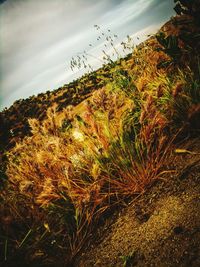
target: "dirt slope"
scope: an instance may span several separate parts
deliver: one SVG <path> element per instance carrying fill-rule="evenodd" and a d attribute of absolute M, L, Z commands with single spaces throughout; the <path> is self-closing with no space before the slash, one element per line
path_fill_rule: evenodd
<path fill-rule="evenodd" d="M 182 266 L 187 267 L 191 266 L 195 267 L 200 266 L 200 167 L 200 140 L 196 139 L 184 145 L 191 153 L 184 154 L 173 156 L 173 160 L 168 169 L 176 171 L 166 176 L 166 180 L 158 182 L 135 200 L 122 211 L 118 216 L 111 226 L 106 229 L 100 231 L 101 233 L 95 244 L 86 249 L 74 265 L 78 267 L 91 267 L 96 266 L 100 267 L 129 266 L 148 266 L 169 267 Z"/>

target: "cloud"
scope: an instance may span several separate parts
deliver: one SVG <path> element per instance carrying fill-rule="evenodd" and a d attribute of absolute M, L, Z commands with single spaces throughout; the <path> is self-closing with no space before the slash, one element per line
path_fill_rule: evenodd
<path fill-rule="evenodd" d="M 7 0 L 0 0 L 0 4 L 2 4 Z"/>
<path fill-rule="evenodd" d="M 52 90 L 61 85 L 81 75 L 83 71 L 71 73 L 69 64 L 71 57 L 77 53 L 86 50 L 96 57 L 100 57 L 104 41 L 98 42 L 97 37 L 99 33 L 94 31 L 93 24 L 99 24 L 104 32 L 109 28 L 119 36 L 119 42 L 124 39 L 127 34 L 131 35 L 167 20 L 173 14 L 172 5 L 173 0 L 166 1 L 150 0 L 100 0 L 96 1 L 92 0 L 48 0 L 44 1 L 26 0 L 6 0 L 0 7 L 1 26 L 0 31 L 1 48 L 0 51 L 0 67 L 1 71 L 0 84 L 1 91 L 0 92 L 0 108 L 11 105 L 14 100 L 21 98 L 25 98 L 31 95 L 48 90 Z M 100 66 L 100 62 L 91 57 L 89 60 L 96 67 Z M 93 42 L 92 50 L 88 45 Z"/>

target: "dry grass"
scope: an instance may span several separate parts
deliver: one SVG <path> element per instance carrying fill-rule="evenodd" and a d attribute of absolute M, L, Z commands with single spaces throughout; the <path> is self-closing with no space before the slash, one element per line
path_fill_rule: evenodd
<path fill-rule="evenodd" d="M 123 60 L 121 66 L 125 74 L 117 67 L 113 76 L 113 81 L 108 83 L 105 87 L 93 93 L 92 96 L 75 107 L 70 106 L 61 112 L 57 112 L 55 105 L 47 111 L 47 118 L 42 123 L 35 119 L 30 119 L 29 123 L 32 130 L 32 136 L 26 137 L 13 148 L 7 155 L 8 159 L 7 172 L 9 179 L 9 186 L 2 195 L 3 203 L 6 214 L 2 216 L 2 224 L 11 229 L 10 222 L 15 216 L 14 220 L 26 224 L 25 213 L 28 213 L 28 224 L 25 228 L 27 236 L 14 236 L 11 232 L 7 238 L 18 244 L 18 249 L 24 246 L 29 237 L 31 228 L 31 235 L 29 247 L 36 249 L 45 237 L 56 239 L 57 249 L 66 247 L 69 253 L 66 260 L 70 262 L 81 249 L 104 212 L 125 198 L 144 191 L 148 185 L 157 179 L 161 179 L 167 171 L 164 167 L 170 156 L 174 136 L 194 112 L 199 113 L 199 90 L 199 81 L 195 80 L 189 68 L 181 71 L 176 67 L 172 66 L 166 69 L 158 69 L 157 64 L 169 58 L 162 52 L 156 52 L 154 48 L 157 44 L 155 40 L 151 38 L 144 47 L 137 50 L 132 58 L 125 67 Z M 175 123 L 178 119 L 179 123 L 177 128 Z M 184 109 L 184 116 L 180 113 Z"/>
<path fill-rule="evenodd" d="M 72 256 L 78 252 L 88 237 L 94 223 L 108 209 L 115 199 L 143 192 L 146 186 L 160 176 L 167 153 L 167 149 L 162 154 L 165 138 L 159 137 L 159 145 L 154 149 L 152 142 L 152 129 L 161 130 L 165 121 L 160 117 L 159 113 L 152 119 L 154 109 L 148 120 L 152 120 L 151 125 L 141 119 L 141 129 L 135 140 L 127 139 L 122 141 L 124 132 L 122 125 L 125 115 L 135 108 L 133 100 L 127 98 L 123 92 L 111 92 L 109 87 L 98 92 L 90 99 L 76 108 L 79 113 L 74 110 L 65 110 L 65 116 L 55 113 L 55 107 L 48 110 L 48 118 L 41 124 L 35 119 L 29 120 L 33 136 L 25 138 L 22 142 L 17 144 L 8 155 L 9 163 L 7 167 L 7 173 L 10 183 L 10 190 L 14 196 L 21 195 L 26 199 L 30 199 L 33 203 L 33 214 L 38 207 L 42 207 L 44 212 L 48 213 L 48 208 L 63 200 L 65 210 L 72 209 L 74 219 L 65 225 Z M 61 131 L 63 119 L 71 120 L 71 127 L 66 131 Z M 23 203 L 27 208 L 31 204 L 25 201 Z M 150 108 L 149 99 L 146 105 Z M 55 214 L 61 211 L 54 209 Z M 66 227 L 71 228 L 69 232 Z"/>

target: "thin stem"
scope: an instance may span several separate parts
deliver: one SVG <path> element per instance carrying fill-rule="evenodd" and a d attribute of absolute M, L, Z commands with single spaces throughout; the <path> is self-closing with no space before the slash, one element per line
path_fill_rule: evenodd
<path fill-rule="evenodd" d="M 7 261 L 7 252 L 8 246 L 8 242 L 7 238 L 5 242 L 4 253 L 4 260 Z"/>
<path fill-rule="evenodd" d="M 24 238 L 21 242 L 19 246 L 20 248 L 22 246 L 32 231 L 32 229 L 30 229 Z"/>

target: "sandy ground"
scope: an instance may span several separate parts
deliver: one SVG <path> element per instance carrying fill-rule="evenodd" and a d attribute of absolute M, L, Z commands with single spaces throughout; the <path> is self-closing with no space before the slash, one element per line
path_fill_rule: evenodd
<path fill-rule="evenodd" d="M 134 266 L 143 267 L 148 266 L 157 267 L 196 267 L 200 266 L 200 152 L 200 140 L 196 139 L 186 143 L 185 148 L 192 152 L 173 156 L 173 161 L 167 168 L 177 171 L 165 177 L 165 180 L 159 181 L 120 212 L 113 222 L 106 228 L 100 229 L 99 233 L 95 238 L 96 241 L 85 250 L 75 263 L 75 267 L 123 267 Z"/>

